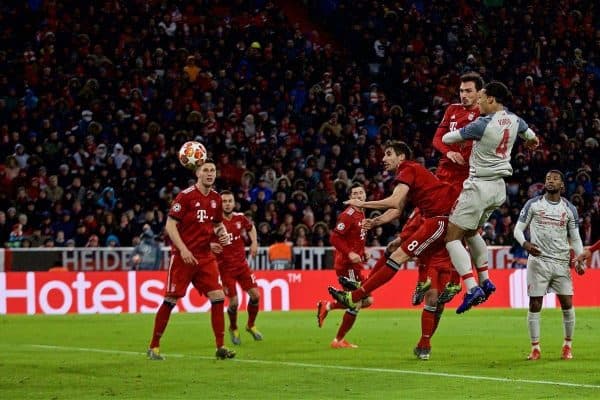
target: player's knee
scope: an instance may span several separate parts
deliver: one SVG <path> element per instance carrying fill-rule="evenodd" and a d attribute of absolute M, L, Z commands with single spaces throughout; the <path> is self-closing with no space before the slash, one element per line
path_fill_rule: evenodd
<path fill-rule="evenodd" d="M 404 252 L 405 251 L 401 248 L 397 248 L 391 255 L 388 260 L 391 260 L 398 264 L 402 264 L 410 259 L 410 256 Z"/>
<path fill-rule="evenodd" d="M 207 293 L 206 292 L 206 296 L 210 301 L 212 303 L 224 302 L 225 298 L 225 294 L 224 294 L 223 290 L 220 289 L 218 290 L 211 291 Z"/>
<path fill-rule="evenodd" d="M 249 299 L 250 297 L 249 301 L 255 304 L 258 304 L 260 301 L 260 293 L 255 289 L 251 289 L 248 291 Z"/>
<path fill-rule="evenodd" d="M 570 296 L 558 296 L 562 311 L 563 310 L 567 310 L 573 307 L 572 301 L 572 297 Z"/>
<path fill-rule="evenodd" d="M 532 312 L 539 312 L 541 311 L 543 298 L 541 297 L 530 297 L 529 306 L 529 311 Z"/>
<path fill-rule="evenodd" d="M 237 297 L 233 297 L 235 298 L 229 298 L 229 304 L 228 309 L 233 310 L 237 310 L 239 304 L 238 301 Z"/>
<path fill-rule="evenodd" d="M 169 307 L 172 308 L 174 308 L 176 304 L 178 299 L 175 297 L 169 296 L 164 298 L 163 303 L 164 304 Z"/>
<path fill-rule="evenodd" d="M 369 297 L 362 299 L 362 308 L 365 308 L 371 306 L 373 303 L 373 297 L 369 296 Z"/>
<path fill-rule="evenodd" d="M 438 294 L 437 290 L 430 290 L 426 292 L 424 300 L 425 304 L 429 306 L 436 307 L 437 305 Z"/>

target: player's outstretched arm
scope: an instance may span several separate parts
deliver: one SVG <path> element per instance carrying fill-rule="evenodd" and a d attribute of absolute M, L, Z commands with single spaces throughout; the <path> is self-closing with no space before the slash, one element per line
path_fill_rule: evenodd
<path fill-rule="evenodd" d="M 366 230 L 372 229 L 379 226 L 384 225 L 400 217 L 402 214 L 400 210 L 396 208 L 390 208 L 380 215 L 374 218 L 370 219 L 365 219 L 363 223 L 363 228 L 368 229 Z"/>
<path fill-rule="evenodd" d="M 393 208 L 399 209 L 401 213 L 405 205 L 407 195 L 410 188 L 406 185 L 400 182 L 395 188 L 393 194 L 381 200 L 363 202 L 359 200 L 355 199 L 350 199 L 344 202 L 344 204 L 362 208 L 375 209 L 383 209 L 385 210 Z"/>

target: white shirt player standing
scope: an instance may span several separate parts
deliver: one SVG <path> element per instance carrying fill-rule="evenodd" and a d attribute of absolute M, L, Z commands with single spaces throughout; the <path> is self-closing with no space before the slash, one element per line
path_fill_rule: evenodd
<path fill-rule="evenodd" d="M 510 162 L 510 156 L 517 134 L 526 139 L 526 146 L 530 148 L 538 147 L 539 141 L 535 134 L 521 118 L 505 109 L 504 104 L 510 97 L 509 89 L 501 82 L 490 82 L 481 90 L 478 105 L 483 116 L 459 130 L 449 132 L 441 138 L 446 145 L 468 140 L 475 140 L 469 160 L 470 169 L 469 178 L 464 181 L 462 191 L 449 218 L 449 224 L 446 236 L 446 246 L 454 266 L 468 289 L 456 312 L 463 313 L 472 307 L 485 301 L 496 289 L 489 277 L 487 265 L 488 253 L 486 243 L 477 231 L 487 220 L 493 211 L 502 205 L 506 199 L 505 177 L 511 176 L 513 171 Z M 480 288 L 473 276 L 470 257 L 477 268 Z M 470 255 L 462 244 L 463 237 L 470 248 Z"/>
<path fill-rule="evenodd" d="M 540 341 L 540 319 L 543 297 L 550 289 L 556 293 L 562 308 L 563 317 L 564 339 L 562 351 L 562 359 L 572 359 L 571 346 L 575 322 L 575 312 L 572 304 L 573 286 L 570 270 L 570 251 L 572 247 L 577 257 L 584 251 L 578 228 L 578 214 L 576 208 L 567 200 L 561 197 L 561 193 L 564 188 L 564 177 L 560 171 L 552 170 L 546 174 L 545 183 L 546 194 L 530 199 L 523 208 L 514 231 L 514 237 L 530 254 L 527 264 L 527 289 L 529 298 L 528 326 L 532 347 L 528 360 L 538 360 L 541 356 Z M 579 275 L 585 272 L 583 264 L 577 262 L 576 270 Z M 525 240 L 524 231 L 529 226 L 530 240 Z"/>

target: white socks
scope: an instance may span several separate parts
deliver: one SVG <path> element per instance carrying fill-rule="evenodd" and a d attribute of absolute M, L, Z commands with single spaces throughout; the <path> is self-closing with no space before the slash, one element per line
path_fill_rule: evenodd
<path fill-rule="evenodd" d="M 468 290 L 470 292 L 477 284 L 473 277 L 464 278 L 465 275 L 472 274 L 471 260 L 468 252 L 462 244 L 460 240 L 455 240 L 446 243 L 446 248 L 450 256 L 454 268 L 463 279 L 464 283 Z"/>
<path fill-rule="evenodd" d="M 528 326 L 529 334 L 532 345 L 533 348 L 537 347 L 539 350 L 540 330 L 540 320 L 541 312 L 533 312 L 529 311 L 527 317 Z"/>
<path fill-rule="evenodd" d="M 468 246 L 471 257 L 472 258 L 476 268 L 478 268 L 478 274 L 479 282 L 481 283 L 489 278 L 489 274 L 487 270 L 488 258 L 488 251 L 486 243 L 483 239 L 478 233 L 470 237 L 466 237 L 465 240 Z M 479 268 L 486 266 L 486 270 L 480 272 Z"/>
<path fill-rule="evenodd" d="M 575 323 L 575 312 L 574 307 L 570 307 L 572 308 L 566 310 L 562 309 L 563 317 L 563 322 L 565 342 L 564 341 L 563 345 L 567 345 L 570 347 L 573 336 Z"/>

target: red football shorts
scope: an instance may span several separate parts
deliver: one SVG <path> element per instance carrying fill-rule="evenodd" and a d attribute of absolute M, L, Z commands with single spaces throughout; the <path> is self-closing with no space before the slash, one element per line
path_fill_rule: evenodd
<path fill-rule="evenodd" d="M 220 269 L 223 289 L 227 297 L 232 297 L 237 295 L 236 286 L 236 282 L 239 284 L 243 291 L 247 291 L 253 288 L 257 288 L 256 280 L 254 275 L 246 262 L 245 265 L 232 269 Z"/>
<path fill-rule="evenodd" d="M 402 241 L 401 246 L 402 250 L 408 255 L 412 257 L 426 256 L 432 254 L 437 250 L 445 247 L 445 239 L 448 223 L 448 216 L 439 216 L 441 217 L 423 218 L 418 228 Z M 400 236 L 404 238 L 403 234 Z"/>
<path fill-rule="evenodd" d="M 191 282 L 199 293 L 205 295 L 211 291 L 222 289 L 219 276 L 218 266 L 215 258 L 212 254 L 208 255 L 194 255 L 199 262 L 199 265 L 187 264 L 184 262 L 179 254 L 173 254 L 171 258 L 167 279 L 166 296 L 179 298 L 184 297 Z"/>

